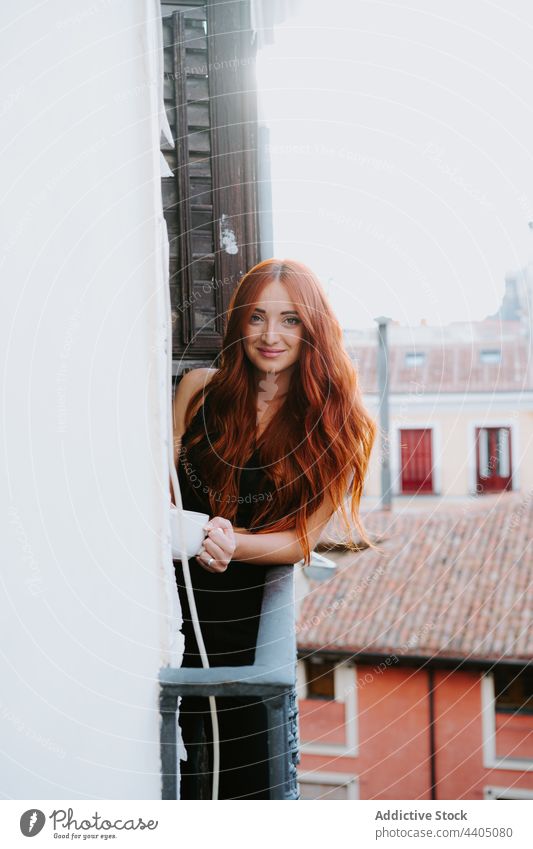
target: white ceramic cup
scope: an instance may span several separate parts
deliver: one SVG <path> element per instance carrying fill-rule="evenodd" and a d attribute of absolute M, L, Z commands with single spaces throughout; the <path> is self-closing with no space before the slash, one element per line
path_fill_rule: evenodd
<path fill-rule="evenodd" d="M 187 510 L 183 510 L 183 525 L 185 533 L 185 548 L 188 558 L 192 557 L 197 554 L 201 547 L 206 534 L 203 528 L 206 525 L 210 518 L 208 514 Z M 170 510 L 171 516 L 171 542 L 173 559 L 181 559 L 180 532 L 178 510 L 175 506 L 171 506 Z"/>

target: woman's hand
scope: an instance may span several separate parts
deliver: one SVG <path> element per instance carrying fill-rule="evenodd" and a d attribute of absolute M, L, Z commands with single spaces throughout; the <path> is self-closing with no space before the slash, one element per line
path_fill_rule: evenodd
<path fill-rule="evenodd" d="M 202 547 L 196 556 L 198 563 L 206 570 L 213 573 L 224 572 L 232 558 L 236 545 L 234 530 L 231 522 L 223 517 L 215 516 L 206 525 L 207 534 L 203 542 Z M 209 566 L 208 563 L 210 558 L 213 558 Z"/>

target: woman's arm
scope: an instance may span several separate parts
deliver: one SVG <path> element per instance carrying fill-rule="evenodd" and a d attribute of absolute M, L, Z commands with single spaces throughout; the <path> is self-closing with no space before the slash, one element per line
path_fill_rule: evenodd
<path fill-rule="evenodd" d="M 235 560 L 257 564 L 270 565 L 296 563 L 304 557 L 304 552 L 295 530 L 290 530 L 261 534 L 254 534 L 239 528 L 234 528 L 236 544 L 233 556 Z M 334 512 L 334 508 L 330 498 L 327 494 L 321 507 L 310 516 L 308 522 L 308 537 L 310 549 L 312 551 Z"/>
<path fill-rule="evenodd" d="M 209 380 L 217 370 L 213 368 L 199 368 L 193 369 L 182 376 L 177 386 L 173 401 L 173 435 L 174 465 L 177 465 L 181 444 L 181 438 L 185 430 L 185 415 L 189 402 L 193 395 L 201 386 L 206 385 Z M 169 485 L 172 501 L 176 503 L 175 495 L 173 491 L 172 482 L 170 477 Z"/>

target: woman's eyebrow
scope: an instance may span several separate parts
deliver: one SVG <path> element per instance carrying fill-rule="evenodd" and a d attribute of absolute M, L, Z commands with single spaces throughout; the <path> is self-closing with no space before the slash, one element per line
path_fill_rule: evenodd
<path fill-rule="evenodd" d="M 283 315 L 290 314 L 298 315 L 297 311 L 291 310 L 287 310 L 289 311 L 283 311 L 279 314 Z M 258 312 L 265 314 L 266 312 L 267 311 L 261 308 L 255 308 L 255 311 Z"/>

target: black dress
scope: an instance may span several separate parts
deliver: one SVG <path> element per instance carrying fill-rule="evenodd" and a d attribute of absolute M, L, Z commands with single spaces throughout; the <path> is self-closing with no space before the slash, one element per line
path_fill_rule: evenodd
<path fill-rule="evenodd" d="M 210 666 L 237 666 L 253 664 L 267 566 L 232 560 L 225 571 L 220 573 L 207 572 L 193 556 L 189 563 L 198 615 Z M 269 799 L 267 713 L 261 698 L 216 697 L 220 739 L 219 799 Z M 188 755 L 187 761 L 181 761 L 180 799 L 202 798 L 207 783 L 207 798 L 211 798 L 212 730 L 208 699 L 203 697 L 182 697 L 179 712 L 179 721 L 183 739 Z M 184 508 L 212 515 L 205 490 L 210 482 L 202 480 L 195 462 L 195 448 L 187 445 L 188 429 L 181 438 L 182 449 L 177 469 Z M 241 471 L 238 509 L 235 526 L 249 528 L 254 499 L 273 497 L 273 486 L 259 465 L 256 450 Z M 185 645 L 183 667 L 198 667 L 202 665 L 192 624 L 181 563 L 178 559 L 174 564 L 183 617 Z M 201 406 L 195 415 L 204 417 Z"/>

